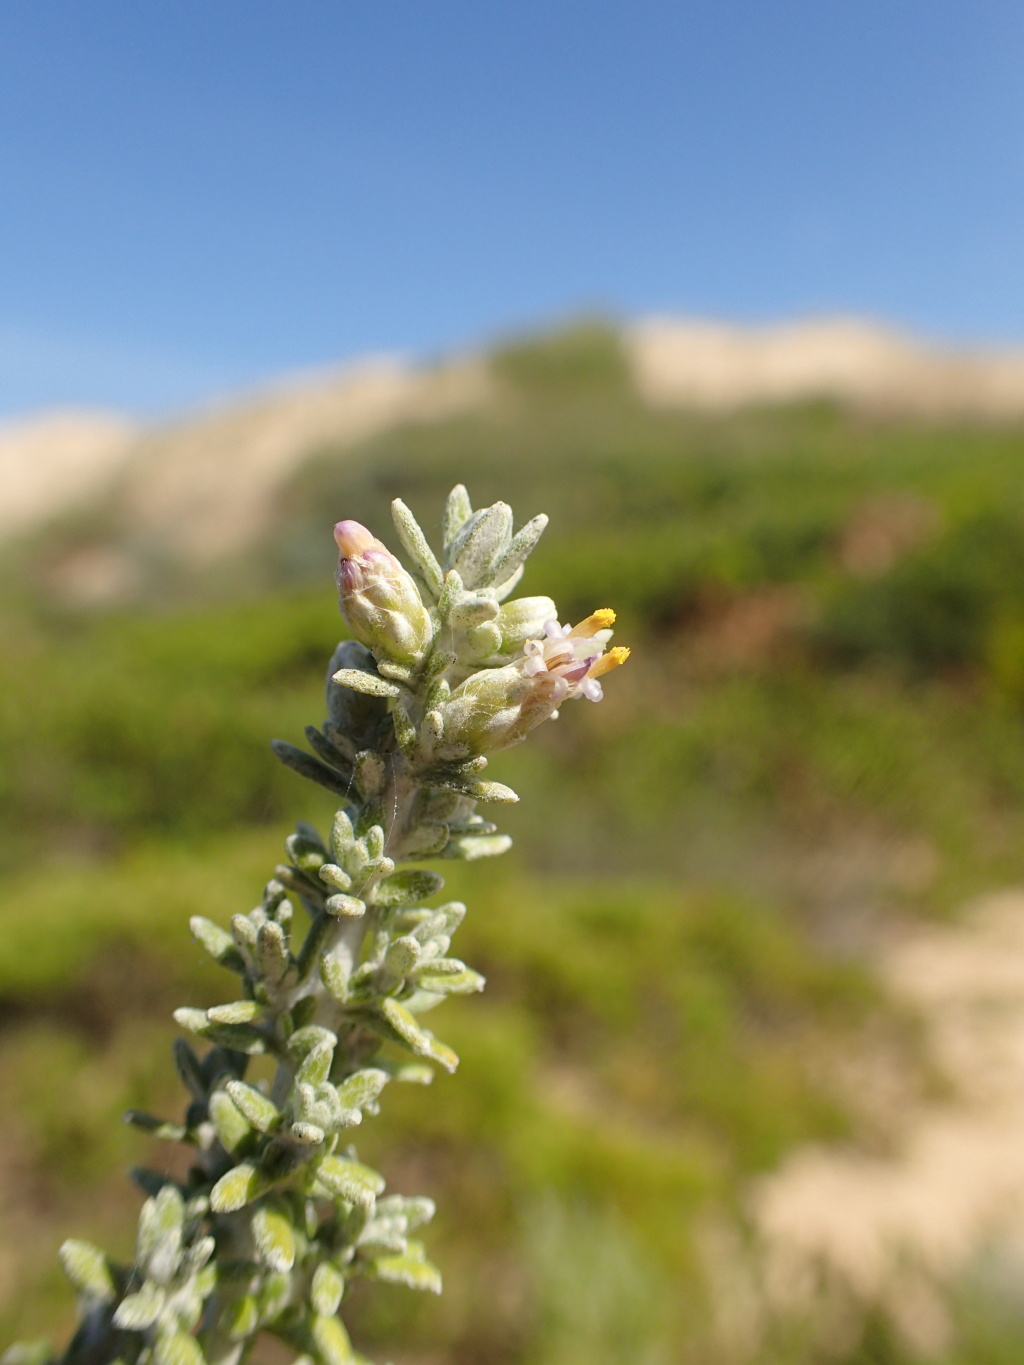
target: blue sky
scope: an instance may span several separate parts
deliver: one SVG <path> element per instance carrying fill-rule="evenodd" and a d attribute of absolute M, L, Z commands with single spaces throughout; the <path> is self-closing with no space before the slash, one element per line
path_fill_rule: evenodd
<path fill-rule="evenodd" d="M 386 349 L 428 356 L 586 309 L 622 315 L 662 311 L 756 320 L 842 310 L 887 319 L 940 338 L 1024 340 L 1024 7 L 1016 0 L 517 0 L 5 0 L 0 9 L 0 416 L 68 402 L 157 414 L 288 371 Z"/>

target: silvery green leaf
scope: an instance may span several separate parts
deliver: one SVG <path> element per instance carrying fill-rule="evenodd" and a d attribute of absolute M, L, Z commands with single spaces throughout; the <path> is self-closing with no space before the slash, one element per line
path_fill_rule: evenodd
<path fill-rule="evenodd" d="M 331 848 L 336 858 L 340 862 L 342 856 L 355 839 L 352 823 L 346 811 L 340 810 L 334 815 L 331 834 Z"/>
<path fill-rule="evenodd" d="M 282 1118 L 280 1112 L 271 1100 L 255 1088 L 240 1080 L 229 1080 L 225 1087 L 230 1099 L 251 1126 L 261 1132 L 270 1132 Z"/>
<path fill-rule="evenodd" d="M 207 1019 L 214 1023 L 231 1024 L 246 1023 L 258 1017 L 262 1009 L 257 1002 L 250 1000 L 243 1000 L 211 1008 L 207 1012 Z"/>
<path fill-rule="evenodd" d="M 391 717 L 397 742 L 401 750 L 411 762 L 416 762 L 418 757 L 418 739 L 417 732 L 407 709 L 401 701 L 396 701 L 392 710 Z"/>
<path fill-rule="evenodd" d="M 461 973 L 453 974 L 433 975 L 427 970 L 417 977 L 417 984 L 421 990 L 440 994 L 469 994 L 482 991 L 485 986 L 485 977 L 466 967 Z"/>
<path fill-rule="evenodd" d="M 443 577 L 441 568 L 415 518 L 401 499 L 395 499 L 392 503 L 392 516 L 399 539 L 434 600 L 438 599 L 442 590 Z"/>
<path fill-rule="evenodd" d="M 138 1292 L 126 1296 L 117 1307 L 113 1319 L 114 1325 L 124 1330 L 143 1330 L 153 1325 L 165 1304 L 165 1292 L 147 1281 Z"/>
<path fill-rule="evenodd" d="M 181 1007 L 174 1011 L 173 1016 L 179 1026 L 193 1033 L 201 1034 L 208 1028 L 209 1021 L 205 1010 L 188 1007 Z"/>
<path fill-rule="evenodd" d="M 454 606 L 461 601 L 465 591 L 462 579 L 456 571 L 450 570 L 445 574 L 442 591 L 437 606 L 437 613 L 441 623 L 446 623 Z M 435 655 L 437 651 L 437 642 L 435 642 Z"/>
<path fill-rule="evenodd" d="M 231 922 L 231 933 L 238 947 L 251 950 L 255 947 L 257 931 L 257 926 L 249 915 L 239 914 L 232 915 Z"/>
<path fill-rule="evenodd" d="M 313 827 L 303 823 L 302 827 L 286 839 L 285 846 L 289 856 L 294 865 L 305 871 L 316 871 L 326 860 L 327 853 L 322 841 Z"/>
<path fill-rule="evenodd" d="M 423 870 L 403 870 L 388 877 L 378 884 L 375 893 L 376 904 L 383 906 L 410 906 L 437 893 L 444 886 L 444 879 L 435 873 Z"/>
<path fill-rule="evenodd" d="M 339 865 L 332 863 L 324 863 L 319 869 L 318 873 L 319 879 L 335 891 L 346 892 L 350 889 L 352 884 L 351 878 Z"/>
<path fill-rule="evenodd" d="M 244 971 L 245 964 L 230 934 L 210 920 L 200 916 L 193 916 L 189 922 L 193 938 L 221 965 L 238 972 Z"/>
<path fill-rule="evenodd" d="M 344 1292 L 345 1284 L 344 1277 L 337 1267 L 328 1261 L 322 1261 L 314 1273 L 311 1288 L 311 1302 L 315 1312 L 324 1317 L 331 1317 L 336 1314 Z"/>
<path fill-rule="evenodd" d="M 369 1221 L 357 1238 L 357 1245 L 362 1255 L 371 1258 L 387 1255 L 403 1254 L 407 1251 L 406 1226 L 405 1220 L 400 1217 L 381 1218 L 375 1209 L 373 1218 Z"/>
<path fill-rule="evenodd" d="M 455 958 L 427 958 L 412 975 L 417 978 L 425 974 L 436 976 L 456 976 L 467 971 L 466 964 Z"/>
<path fill-rule="evenodd" d="M 261 907 L 266 914 L 274 915 L 282 904 L 287 898 L 287 888 L 279 879 L 273 878 L 265 884 L 261 903 Z M 296 835 L 290 837 L 300 837 L 313 847 L 322 849 L 322 844 L 314 828 L 304 822 L 298 822 Z"/>
<path fill-rule="evenodd" d="M 385 845 L 385 832 L 382 826 L 378 823 L 368 826 L 362 840 L 367 853 L 368 859 L 372 862 L 378 862 L 383 856 Z"/>
<path fill-rule="evenodd" d="M 421 945 L 414 937 L 406 935 L 395 939 L 387 948 L 384 959 L 384 965 L 387 971 L 397 977 L 404 977 L 414 968 L 421 954 Z"/>
<path fill-rule="evenodd" d="M 296 1030 L 288 1040 L 288 1050 L 294 1057 L 304 1057 L 307 1052 L 320 1045 L 326 1043 L 333 1047 L 337 1044 L 337 1036 L 330 1030 L 319 1025 L 309 1024 Z"/>
<path fill-rule="evenodd" d="M 223 1213 L 238 1210 L 254 1200 L 268 1188 L 269 1183 L 264 1174 L 248 1163 L 241 1163 L 228 1172 L 217 1181 L 211 1193 L 211 1207 L 214 1212 Z"/>
<path fill-rule="evenodd" d="M 354 1365 L 355 1358 L 346 1332 L 338 1316 L 329 1316 L 317 1315 L 313 1320 L 311 1330 L 313 1341 L 325 1365 Z"/>
<path fill-rule="evenodd" d="M 327 1080 L 333 1059 L 334 1044 L 324 1041 L 313 1047 L 305 1054 L 296 1074 L 296 1079 L 305 1084 L 316 1086 Z"/>
<path fill-rule="evenodd" d="M 116 1290 L 105 1255 L 100 1249 L 85 1241 L 69 1239 L 62 1244 L 59 1255 L 64 1272 L 77 1290 L 87 1297 L 107 1303 L 115 1297 Z"/>
<path fill-rule="evenodd" d="M 256 950 L 259 965 L 268 981 L 275 983 L 281 980 L 288 968 L 289 958 L 286 938 L 283 927 L 274 921 L 268 921 L 258 931 Z"/>
<path fill-rule="evenodd" d="M 224 1090 L 217 1090 L 212 1093 L 209 1099 L 209 1112 L 220 1142 L 227 1152 L 233 1153 L 252 1131 L 252 1128 Z"/>
<path fill-rule="evenodd" d="M 415 1054 L 439 1062 L 448 1072 L 454 1072 L 458 1065 L 458 1059 L 455 1053 L 437 1040 L 428 1031 L 421 1028 L 410 1012 L 396 1000 L 385 997 L 375 1006 L 359 1016 L 383 1036 L 403 1044 Z"/>
<path fill-rule="evenodd" d="M 430 1222 L 435 1215 L 436 1206 L 433 1200 L 424 1196 L 409 1196 L 393 1195 L 376 1202 L 376 1215 L 387 1217 L 399 1215 L 404 1218 L 408 1229 L 412 1229 Z"/>
<path fill-rule="evenodd" d="M 456 835 L 449 839 L 442 850 L 438 851 L 441 856 L 469 861 L 487 857 L 500 856 L 512 847 L 512 838 L 507 835 L 474 836 L 470 835 Z"/>
<path fill-rule="evenodd" d="M 387 1073 L 377 1067 L 371 1067 L 353 1073 L 337 1086 L 338 1099 L 345 1108 L 361 1109 L 375 1102 L 389 1079 Z"/>
<path fill-rule="evenodd" d="M 289 1132 L 292 1138 L 297 1142 L 310 1147 L 319 1145 L 324 1142 L 326 1134 L 324 1129 L 312 1122 L 298 1121 L 289 1126 Z"/>
<path fill-rule="evenodd" d="M 466 905 L 459 901 L 451 901 L 437 908 L 436 914 L 442 917 L 445 931 L 450 937 L 462 923 L 466 914 Z"/>
<path fill-rule="evenodd" d="M 330 995 L 339 1002 L 344 1003 L 348 997 L 348 973 L 339 961 L 331 953 L 323 954 L 320 961 L 320 972 L 321 978 Z"/>
<path fill-rule="evenodd" d="M 450 553 L 451 567 L 458 571 L 468 589 L 475 587 L 489 575 L 494 561 L 505 554 L 510 547 L 512 520 L 512 509 L 502 501 L 475 513 L 466 522 L 454 540 Z"/>
<path fill-rule="evenodd" d="M 203 1268 L 210 1260 L 216 1249 L 216 1240 L 210 1235 L 197 1240 L 186 1250 L 185 1257 L 188 1268 L 194 1272 Z"/>
<path fill-rule="evenodd" d="M 203 1353 L 194 1336 L 179 1332 L 159 1336 L 153 1348 L 153 1365 L 205 1365 Z"/>
<path fill-rule="evenodd" d="M 254 1239 L 262 1260 L 273 1270 L 283 1272 L 290 1270 L 295 1261 L 295 1240 L 292 1224 L 280 1207 L 263 1205 L 257 1209 L 252 1218 L 252 1227 Z"/>
<path fill-rule="evenodd" d="M 359 918 L 365 915 L 366 905 L 364 901 L 357 897 L 342 892 L 338 892 L 328 897 L 324 903 L 324 908 L 328 915 L 334 918 Z"/>
<path fill-rule="evenodd" d="M 378 797 L 382 791 L 386 780 L 387 771 L 383 758 L 373 750 L 364 750 L 358 754 L 353 765 L 353 779 L 357 789 L 364 800 L 371 801 Z"/>
<path fill-rule="evenodd" d="M 250 1054 L 260 1053 L 266 1050 L 265 1036 L 249 1025 L 218 1024 L 209 1020 L 205 1011 L 188 1008 L 180 1008 L 174 1011 L 174 1017 L 179 1026 L 197 1034 L 225 1048 Z"/>
<path fill-rule="evenodd" d="M 473 512 L 469 496 L 464 484 L 457 484 L 447 497 L 442 520 L 442 537 L 444 553 L 448 558 L 450 549 L 459 533 Z"/>
<path fill-rule="evenodd" d="M 549 519 L 545 514 L 540 514 L 527 522 L 511 540 L 504 552 L 494 559 L 485 577 L 480 580 L 482 585 L 494 583 L 503 584 L 523 563 L 535 547 L 547 526 Z"/>
<path fill-rule="evenodd" d="M 443 1288 L 440 1272 L 429 1262 L 413 1253 L 415 1243 L 410 1243 L 406 1254 L 380 1257 L 371 1262 L 370 1271 L 377 1279 L 391 1283 L 401 1283 L 411 1288 L 439 1294 Z"/>
<path fill-rule="evenodd" d="M 350 787 L 350 781 L 348 777 L 325 764 L 320 760 L 286 741 L 274 739 L 270 746 L 276 757 L 283 763 L 301 776 L 316 783 L 337 795 L 346 796 Z"/>
<path fill-rule="evenodd" d="M 400 687 L 376 675 L 353 669 L 343 668 L 333 674 L 332 681 L 339 686 L 374 697 L 394 699 L 401 695 Z"/>
<path fill-rule="evenodd" d="M 180 1259 L 184 1205 L 181 1195 L 175 1186 L 166 1184 L 155 1197 L 146 1201 L 139 1215 L 137 1242 L 137 1260 L 151 1279 L 163 1284 L 168 1283 L 178 1266 Z"/>
<path fill-rule="evenodd" d="M 315 1167 L 316 1178 L 330 1192 L 357 1204 L 366 1204 L 382 1191 L 385 1185 L 384 1179 L 375 1171 L 361 1163 L 336 1156 L 325 1156 Z"/>
<path fill-rule="evenodd" d="M 515 791 L 506 785 L 494 781 L 484 780 L 476 780 L 466 784 L 463 790 L 475 799 L 486 802 L 511 804 L 519 802 L 519 796 Z"/>

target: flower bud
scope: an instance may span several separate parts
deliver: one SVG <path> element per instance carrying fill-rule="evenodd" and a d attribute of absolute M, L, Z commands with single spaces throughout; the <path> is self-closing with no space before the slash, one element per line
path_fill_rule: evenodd
<path fill-rule="evenodd" d="M 386 547 L 358 522 L 346 520 L 335 525 L 334 536 L 341 554 L 337 575 L 340 611 L 354 638 L 380 656 L 400 664 L 415 664 L 421 660 L 433 637 L 433 625 L 412 577 Z"/>
<path fill-rule="evenodd" d="M 484 669 L 474 674 L 454 690 L 443 711 L 445 745 L 463 746 L 474 755 L 506 748 L 522 740 L 535 727 L 551 717 L 568 690 L 565 684 L 552 673 L 537 677 L 527 677 L 518 665 Z"/>

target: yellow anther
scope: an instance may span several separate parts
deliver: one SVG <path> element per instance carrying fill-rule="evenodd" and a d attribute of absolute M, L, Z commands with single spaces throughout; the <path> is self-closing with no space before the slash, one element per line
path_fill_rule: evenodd
<path fill-rule="evenodd" d="M 569 638 L 591 638 L 599 631 L 610 628 L 616 619 L 616 615 L 613 609 L 599 609 L 569 631 Z"/>
<path fill-rule="evenodd" d="M 625 662 L 630 654 L 630 648 L 621 646 L 614 648 L 596 660 L 589 670 L 589 677 L 594 678 L 602 676 Z"/>

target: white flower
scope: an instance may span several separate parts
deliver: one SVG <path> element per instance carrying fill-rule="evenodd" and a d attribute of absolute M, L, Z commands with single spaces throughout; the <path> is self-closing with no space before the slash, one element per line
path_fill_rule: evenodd
<path fill-rule="evenodd" d="M 618 647 L 606 653 L 604 648 L 612 635 L 610 627 L 615 619 L 615 612 L 602 608 L 575 626 L 562 625 L 553 619 L 544 624 L 544 638 L 526 641 L 520 669 L 526 677 L 536 678 L 546 674 L 556 707 L 561 701 L 583 697 L 596 703 L 603 698 L 603 690 L 597 678 L 625 662 L 631 652 L 626 648 Z"/>

